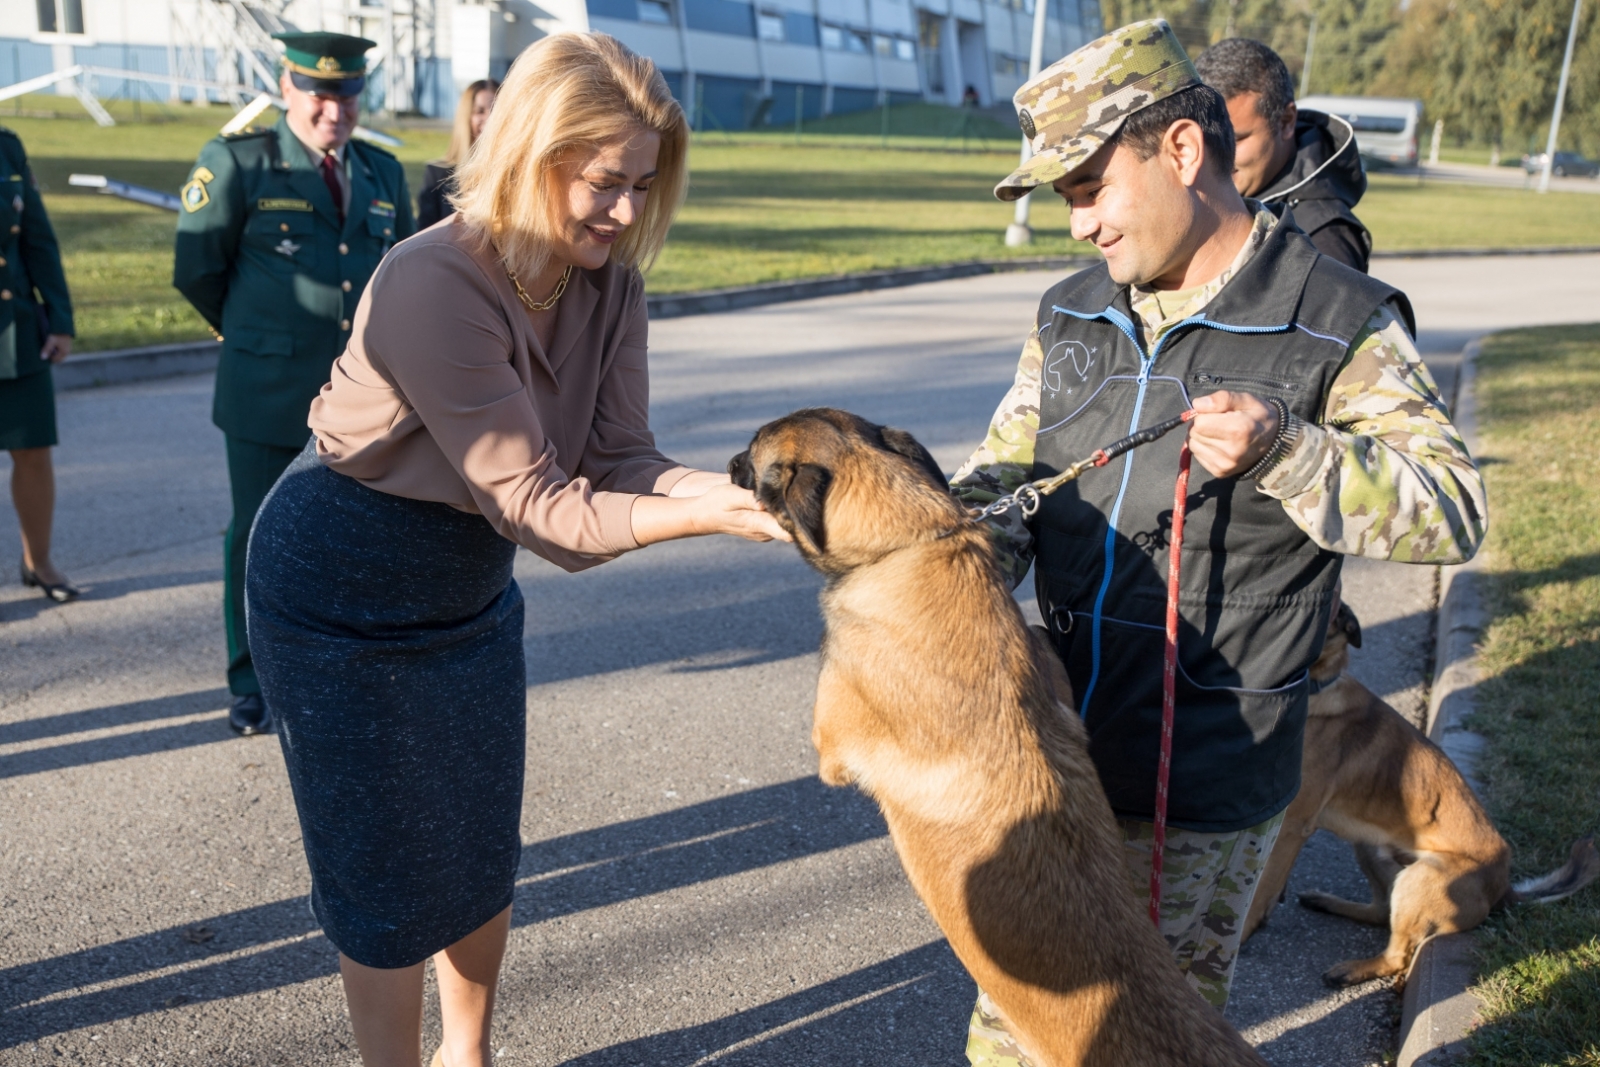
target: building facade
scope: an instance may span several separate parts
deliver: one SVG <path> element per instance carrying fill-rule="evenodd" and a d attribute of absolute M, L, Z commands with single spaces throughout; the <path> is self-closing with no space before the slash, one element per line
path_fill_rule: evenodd
<path fill-rule="evenodd" d="M 566 30 L 602 30 L 656 61 L 697 126 L 733 130 L 794 123 L 797 109 L 805 119 L 915 100 L 984 106 L 1007 99 L 1026 78 L 1035 2 L 1048 3 L 1044 52 L 1047 63 L 1101 33 L 1098 0 L 540 0 L 378 0 L 13 0 L 0 6 L 0 87 L 80 65 L 93 95 L 161 100 L 236 99 L 268 85 L 272 62 L 271 32 L 286 28 L 357 33 L 378 41 L 367 104 L 373 109 L 448 116 L 461 87 L 480 77 L 502 77 L 517 54 L 541 36 Z"/>

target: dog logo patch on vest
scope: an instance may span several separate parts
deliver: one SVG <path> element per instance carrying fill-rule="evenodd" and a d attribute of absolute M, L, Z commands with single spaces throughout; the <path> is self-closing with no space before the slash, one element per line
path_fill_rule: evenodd
<path fill-rule="evenodd" d="M 1063 372 L 1069 364 L 1079 382 L 1087 382 L 1088 373 L 1094 366 L 1094 351 L 1075 339 L 1055 343 L 1046 355 L 1041 377 L 1042 385 L 1054 395 L 1063 391 Z M 1065 390 L 1070 396 L 1073 390 L 1069 385 Z"/>

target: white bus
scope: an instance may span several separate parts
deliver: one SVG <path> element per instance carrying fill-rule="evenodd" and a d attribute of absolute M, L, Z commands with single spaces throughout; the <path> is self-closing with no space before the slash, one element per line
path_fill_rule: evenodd
<path fill-rule="evenodd" d="M 1297 101 L 1299 106 L 1336 115 L 1350 123 L 1355 133 L 1358 151 L 1364 157 L 1396 165 L 1411 166 L 1418 161 L 1418 129 L 1422 118 L 1423 106 L 1420 100 L 1407 99 L 1332 96 L 1308 96 Z"/>

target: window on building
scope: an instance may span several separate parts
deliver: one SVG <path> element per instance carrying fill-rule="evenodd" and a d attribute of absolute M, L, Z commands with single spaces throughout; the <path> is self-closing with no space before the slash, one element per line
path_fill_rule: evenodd
<path fill-rule="evenodd" d="M 915 46 L 912 41 L 902 38 L 896 38 L 894 42 L 894 54 L 896 58 L 906 61 L 914 61 L 916 54 Z"/>
<path fill-rule="evenodd" d="M 645 23 L 650 23 L 662 25 L 674 25 L 675 21 L 672 7 L 669 0 L 637 0 L 638 21 Z"/>
<path fill-rule="evenodd" d="M 39 33 L 51 33 L 84 34 L 84 26 L 82 0 L 36 0 L 36 10 L 38 19 Z"/>
<path fill-rule="evenodd" d="M 892 54 L 893 50 L 893 39 L 884 35 L 874 35 L 873 40 L 874 49 L 879 55 L 888 56 Z"/>
<path fill-rule="evenodd" d="M 851 31 L 846 31 L 844 36 L 845 50 L 862 54 L 868 54 L 871 50 L 869 39 L 867 34 Z"/>
<path fill-rule="evenodd" d="M 824 47 L 833 50 L 843 50 L 843 32 L 840 27 L 824 24 L 820 27 L 820 38 Z"/>
<path fill-rule="evenodd" d="M 759 12 L 757 18 L 758 35 L 762 40 L 780 42 L 786 40 L 785 23 L 782 15 L 768 12 Z"/>

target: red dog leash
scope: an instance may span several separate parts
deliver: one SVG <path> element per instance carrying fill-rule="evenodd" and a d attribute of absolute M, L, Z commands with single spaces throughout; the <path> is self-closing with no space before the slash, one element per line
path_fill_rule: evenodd
<path fill-rule="evenodd" d="M 1191 453 L 1186 439 L 1181 447 L 1175 491 L 1169 563 L 1163 679 L 1163 699 L 1159 757 L 1155 803 L 1150 888 L 1150 917 L 1159 929 L 1160 923 L 1161 882 L 1163 867 L 1176 697 L 1176 678 L 1178 666 L 1178 640 L 1181 555 L 1191 460 Z"/>

